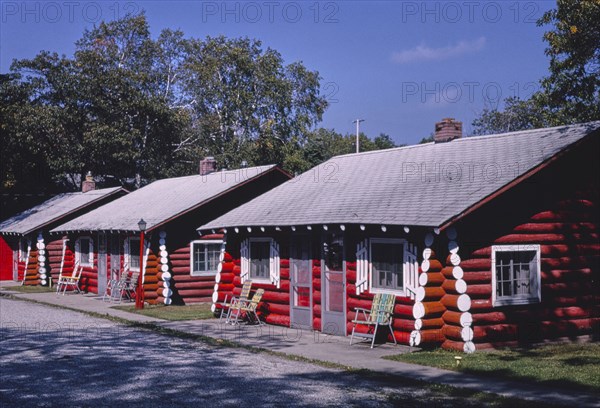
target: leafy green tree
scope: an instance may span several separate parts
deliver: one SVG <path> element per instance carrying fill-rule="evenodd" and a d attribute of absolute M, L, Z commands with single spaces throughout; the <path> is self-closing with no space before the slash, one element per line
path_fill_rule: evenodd
<path fill-rule="evenodd" d="M 535 99 L 523 100 L 513 97 L 504 100 L 504 110 L 493 109 L 485 108 L 481 114 L 472 122 L 474 135 L 482 135 L 499 133 L 544 127 L 548 124 L 547 113 L 536 103 Z"/>
<path fill-rule="evenodd" d="M 536 102 L 550 110 L 550 118 L 554 124 L 585 122 L 600 119 L 600 1 L 596 0 L 558 0 L 556 9 L 546 12 L 538 22 L 540 26 L 551 25 L 551 29 L 544 34 L 544 39 L 547 43 L 546 55 L 550 57 L 549 75 L 542 80 L 543 92 L 536 96 Z"/>
<path fill-rule="evenodd" d="M 194 124 L 206 153 L 215 156 L 220 164 L 229 167 L 239 166 L 243 160 L 254 164 L 283 163 L 286 155 L 302 144 L 309 129 L 320 121 L 327 104 L 325 98 L 319 94 L 319 73 L 308 70 L 300 63 L 285 65 L 280 54 L 270 48 L 263 50 L 260 41 L 245 38 L 231 39 L 220 36 L 203 40 L 193 39 L 188 42 L 188 54 L 184 64 L 184 83 L 185 93 L 193 110 Z"/>
<path fill-rule="evenodd" d="M 550 29 L 544 34 L 544 40 L 548 45 L 545 52 L 549 59 L 549 75 L 541 80 L 541 89 L 528 100 L 520 100 L 516 98 L 509 98 L 504 101 L 504 110 L 486 108 L 473 122 L 474 134 L 485 134 L 592 121 L 600 119 L 600 2 L 596 0 L 583 0 L 579 1 L 557 0 L 557 8 L 545 13 L 538 21 L 539 26 L 550 25 Z"/>

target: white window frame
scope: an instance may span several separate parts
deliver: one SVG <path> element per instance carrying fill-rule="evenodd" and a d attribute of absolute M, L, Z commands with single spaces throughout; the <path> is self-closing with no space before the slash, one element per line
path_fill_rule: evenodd
<path fill-rule="evenodd" d="M 127 237 L 126 239 L 127 243 L 124 249 L 124 256 L 127 257 L 125 264 L 128 265 L 128 269 L 131 271 L 140 271 L 140 269 L 139 265 L 136 267 L 132 267 L 131 259 L 132 259 L 131 253 L 132 245 L 131 246 L 132 241 L 136 241 L 136 247 L 139 248 L 140 246 L 140 237 Z M 139 260 L 139 256 L 135 256 L 138 258 Z"/>
<path fill-rule="evenodd" d="M 249 266 L 248 275 L 248 279 L 253 281 L 253 283 L 272 284 L 270 277 L 273 272 L 271 269 L 273 259 L 269 255 L 269 275 L 265 278 L 252 277 L 252 253 L 251 249 L 252 247 L 252 243 L 257 243 L 261 242 L 264 243 L 268 243 L 269 249 L 273 246 L 274 239 L 269 237 L 254 237 L 252 238 L 248 238 L 248 261 L 249 259 L 248 268 Z"/>
<path fill-rule="evenodd" d="M 407 296 L 405 280 L 406 272 L 408 274 L 405 256 L 406 246 L 408 243 L 406 239 L 386 238 L 369 238 L 369 251 L 368 255 L 369 259 L 369 271 L 368 269 L 369 277 L 368 281 L 369 283 L 369 292 L 373 294 L 381 293 L 384 294 L 393 294 L 397 296 Z M 373 270 L 372 254 L 373 254 L 372 248 L 373 244 L 390 244 L 401 245 L 402 273 L 402 289 L 392 289 L 373 287 L 373 281 L 374 277 Z"/>
<path fill-rule="evenodd" d="M 190 242 L 190 276 L 213 276 L 217 274 L 217 269 L 213 270 L 205 271 L 194 271 L 194 256 L 195 254 L 194 249 L 194 245 L 200 244 L 207 245 L 222 245 L 224 241 L 220 240 L 194 240 Z M 220 252 L 219 255 L 220 258 Z"/>
<path fill-rule="evenodd" d="M 541 246 L 538 244 L 528 244 L 526 245 L 496 245 L 492 246 L 491 256 L 492 288 L 492 303 L 494 307 L 514 305 L 521 305 L 541 303 Z M 496 253 L 500 252 L 526 252 L 536 251 L 536 272 L 530 278 L 531 284 L 535 286 L 533 293 L 528 296 L 518 295 L 498 297 L 497 291 Z"/>
<path fill-rule="evenodd" d="M 75 260 L 78 265 L 88 267 L 94 267 L 94 242 L 91 236 L 81 236 L 77 238 L 76 243 L 77 250 L 75 252 Z M 89 241 L 89 250 L 87 260 L 86 262 L 83 262 L 82 254 L 81 249 L 81 240 L 83 239 Z"/>

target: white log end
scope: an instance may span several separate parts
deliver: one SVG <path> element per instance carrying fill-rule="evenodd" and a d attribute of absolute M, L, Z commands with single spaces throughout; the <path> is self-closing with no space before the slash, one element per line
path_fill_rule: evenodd
<path fill-rule="evenodd" d="M 430 259 L 432 252 L 433 252 L 431 248 L 425 248 L 422 253 L 423 259 L 426 260 Z"/>
<path fill-rule="evenodd" d="M 168 264 L 168 258 L 164 257 L 161 257 L 160 259 L 160 263 L 163 264 Z"/>
<path fill-rule="evenodd" d="M 415 330 L 411 332 L 410 337 L 410 342 L 409 340 L 410 346 L 417 346 L 421 344 L 421 336 L 420 331 L 416 330 Z"/>
<path fill-rule="evenodd" d="M 470 354 L 474 353 L 476 351 L 476 347 L 474 343 L 471 341 L 469 341 L 464 343 L 463 349 L 465 353 Z"/>
<path fill-rule="evenodd" d="M 223 266 L 222 265 L 222 261 L 218 264 L 217 269 L 217 273 L 221 273 L 222 271 Z"/>
<path fill-rule="evenodd" d="M 214 292 L 218 292 L 219 286 L 219 284 L 217 283 L 215 283 L 214 288 Z"/>
<path fill-rule="evenodd" d="M 416 289 L 415 294 L 415 299 L 417 302 L 421 302 L 424 300 L 426 292 L 425 289 L 425 287 L 421 286 L 420 286 Z"/>
<path fill-rule="evenodd" d="M 457 254 L 459 249 L 459 247 L 456 241 L 450 241 L 448 244 L 448 249 L 451 254 Z"/>
<path fill-rule="evenodd" d="M 423 326 L 423 322 L 422 319 L 416 319 L 415 322 L 415 326 L 414 324 L 415 330 L 421 330 Z"/>
<path fill-rule="evenodd" d="M 420 319 L 424 317 L 425 315 L 425 309 L 424 305 L 420 302 L 416 302 L 413 307 L 413 317 L 416 319 Z"/>
<path fill-rule="evenodd" d="M 466 342 L 468 341 L 472 341 L 474 336 L 473 329 L 470 327 L 463 327 L 461 331 L 461 336 L 462 340 Z"/>
<path fill-rule="evenodd" d="M 472 314 L 469 312 L 463 312 L 460 318 L 460 323 L 462 327 L 468 327 L 472 326 L 473 321 Z"/>
<path fill-rule="evenodd" d="M 471 300 L 469 296 L 465 294 L 461 294 L 458 298 L 457 303 L 457 308 L 462 312 L 466 312 L 470 310 L 471 306 Z"/>
<path fill-rule="evenodd" d="M 167 234 L 166 235 L 166 231 L 160 231 L 159 233 L 159 237 L 162 239 L 166 238 Z"/>
<path fill-rule="evenodd" d="M 429 260 L 423 260 L 423 262 L 421 264 L 421 268 L 423 272 L 428 272 L 430 267 L 430 264 Z"/>
<path fill-rule="evenodd" d="M 212 296 L 212 300 L 214 304 L 215 303 L 218 301 L 218 292 L 214 292 Z"/>
<path fill-rule="evenodd" d="M 451 262 L 453 266 L 457 266 L 460 264 L 461 260 L 460 256 L 457 254 L 451 254 L 450 258 L 450 262 Z"/>
<path fill-rule="evenodd" d="M 166 272 L 162 273 L 162 280 L 165 281 L 166 281 L 170 280 L 172 276 L 170 272 Z"/>
<path fill-rule="evenodd" d="M 464 273 L 463 269 L 459 266 L 455 266 L 452 271 L 452 274 L 455 279 L 461 279 L 464 277 Z"/>
<path fill-rule="evenodd" d="M 172 299 L 169 297 L 165 297 L 163 303 L 166 305 L 171 305 L 172 303 Z"/>
<path fill-rule="evenodd" d="M 428 274 L 426 273 L 421 273 L 419 276 L 419 284 L 420 286 L 424 286 L 427 284 L 428 280 Z"/>
<path fill-rule="evenodd" d="M 162 265 L 161 266 L 161 272 L 168 272 L 169 268 L 168 265 L 164 264 Z"/>
<path fill-rule="evenodd" d="M 457 293 L 462 294 L 466 293 L 467 289 L 467 285 L 465 281 L 462 279 L 457 279 L 455 282 L 455 289 Z"/>
<path fill-rule="evenodd" d="M 162 244 L 160 245 L 159 246 L 159 250 L 161 251 L 165 251 L 166 249 L 166 245 Z"/>
<path fill-rule="evenodd" d="M 165 298 L 170 297 L 171 297 L 173 293 L 171 289 L 169 288 L 164 288 L 162 291 L 162 293 Z"/>
<path fill-rule="evenodd" d="M 165 246 L 165 250 L 166 248 L 165 243 L 166 245 L 166 240 L 164 238 L 160 238 L 159 241 L 159 245 L 161 246 Z"/>
<path fill-rule="evenodd" d="M 219 270 L 215 276 L 215 283 L 220 283 L 221 279 L 221 273 Z"/>
<path fill-rule="evenodd" d="M 216 312 L 216 304 L 213 303 L 211 306 L 211 312 L 214 313 Z"/>
<path fill-rule="evenodd" d="M 46 286 L 47 285 L 47 281 L 44 279 L 45 280 L 41 280 L 41 282 L 40 282 L 42 286 Z"/>

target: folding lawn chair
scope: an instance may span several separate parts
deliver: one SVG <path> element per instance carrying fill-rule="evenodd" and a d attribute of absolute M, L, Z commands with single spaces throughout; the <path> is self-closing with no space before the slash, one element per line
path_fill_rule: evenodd
<path fill-rule="evenodd" d="M 227 320 L 227 323 L 230 323 L 234 325 L 239 323 L 240 316 L 245 315 L 249 323 L 253 321 L 257 322 L 259 324 L 265 324 L 261 322 L 257 314 L 257 307 L 261 300 L 265 290 L 261 288 L 256 291 L 251 300 L 238 299 L 230 308 Z"/>
<path fill-rule="evenodd" d="M 122 293 L 119 293 L 121 288 L 125 286 L 125 282 L 129 275 L 129 271 L 122 271 L 118 278 L 113 278 L 108 280 L 104 295 L 103 296 L 103 301 L 109 300 L 111 302 L 122 297 Z"/>
<path fill-rule="evenodd" d="M 83 266 L 78 265 L 80 264 L 76 264 L 71 275 L 64 275 L 61 270 L 58 280 L 56 293 L 58 294 L 62 291 L 64 296 L 68 288 L 74 289 L 77 293 L 81 293 L 79 286 L 81 275 L 83 270 Z"/>
<path fill-rule="evenodd" d="M 221 309 L 219 320 L 221 320 L 224 315 L 228 316 L 231 306 L 240 299 L 244 300 L 248 300 L 250 296 L 250 292 L 252 284 L 252 280 L 246 280 L 243 285 L 240 295 L 237 297 L 233 297 L 228 301 L 227 295 L 223 302 L 218 305 Z M 225 312 L 227 308 L 227 314 Z"/>
<path fill-rule="evenodd" d="M 381 326 L 387 326 L 389 329 L 395 344 L 398 344 L 393 333 L 392 322 L 393 312 L 395 301 L 395 295 L 389 294 L 375 294 L 370 311 L 363 308 L 356 308 L 356 313 L 355 318 L 352 322 L 353 326 L 350 344 L 352 346 L 353 336 L 371 339 L 371 348 L 373 348 L 378 328 Z M 358 325 L 363 325 L 368 327 L 367 332 L 363 333 L 354 331 Z M 361 318 L 359 318 L 359 314 L 361 314 Z"/>

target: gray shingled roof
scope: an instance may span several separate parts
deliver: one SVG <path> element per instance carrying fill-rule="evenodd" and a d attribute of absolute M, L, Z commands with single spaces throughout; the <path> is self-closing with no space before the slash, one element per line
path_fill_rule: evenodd
<path fill-rule="evenodd" d="M 274 168 L 275 164 L 241 169 L 216 172 L 203 176 L 197 175 L 159 180 L 55 228 L 52 232 L 117 230 L 126 231 L 138 231 L 138 222 L 142 217 L 147 223 L 148 230 L 170 219 L 188 211 L 217 196 L 241 184 L 257 177 Z"/>
<path fill-rule="evenodd" d="M 220 228 L 248 226 L 291 226 L 317 224 L 370 224 L 438 227 L 525 173 L 589 134 L 600 129 L 600 121 L 586 124 L 508 133 L 504 134 L 464 138 L 445 143 L 432 143 L 335 157 L 320 165 L 200 227 L 203 231 Z"/>
<path fill-rule="evenodd" d="M 76 211 L 83 209 L 87 206 L 121 190 L 124 191 L 121 187 L 114 187 L 89 191 L 85 193 L 80 192 L 60 194 L 34 207 L 20 213 L 0 223 L 0 233 L 12 233 L 25 235 L 43 228 L 48 225 L 59 221 L 63 217 Z"/>

